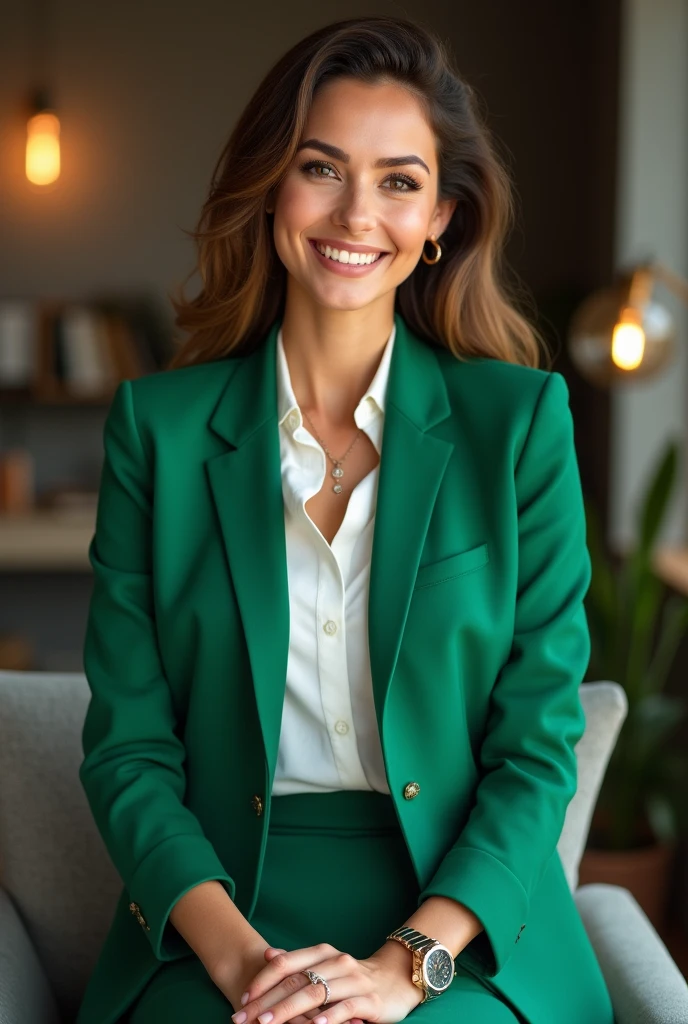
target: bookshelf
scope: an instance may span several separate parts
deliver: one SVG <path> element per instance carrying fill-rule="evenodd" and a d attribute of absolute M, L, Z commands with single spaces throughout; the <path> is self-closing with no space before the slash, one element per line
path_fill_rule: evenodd
<path fill-rule="evenodd" d="M 30 300 L 0 300 L 0 400 L 3 404 L 29 401 L 50 404 L 102 404 L 107 402 L 121 379 L 133 379 L 162 368 L 172 351 L 169 332 L 149 298 L 101 298 L 85 300 L 50 299 Z"/>
<path fill-rule="evenodd" d="M 86 550 L 95 527 L 97 475 L 92 456 L 107 412 L 119 382 L 162 370 L 173 353 L 172 333 L 152 295 L 80 299 L 41 298 L 36 300 L 0 299 L 0 572 L 90 571 Z M 84 419 L 76 429 L 71 410 L 83 409 Z M 58 488 L 44 486 L 56 476 L 60 482 Z"/>
<path fill-rule="evenodd" d="M 103 296 L 86 299 L 21 299 L 0 297 L 0 668 L 80 671 L 86 618 L 92 589 L 92 572 L 87 552 L 95 531 L 97 491 L 102 463 L 102 436 L 105 419 L 119 382 L 163 370 L 173 352 L 172 329 L 156 296 L 139 294 L 122 297 Z"/>

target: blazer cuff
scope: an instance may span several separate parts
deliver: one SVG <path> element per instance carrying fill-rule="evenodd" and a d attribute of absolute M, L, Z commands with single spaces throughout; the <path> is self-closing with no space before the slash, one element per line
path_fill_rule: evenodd
<path fill-rule="evenodd" d="M 484 931 L 474 937 L 455 959 L 457 963 L 486 978 L 493 977 L 501 971 L 512 954 L 526 920 L 529 907 L 529 898 L 521 883 L 507 867 L 489 853 L 476 848 L 454 847 L 447 852 L 429 883 L 419 894 L 417 902 L 418 907 L 430 895 L 446 896 L 460 902 L 476 915 L 484 927 Z"/>
<path fill-rule="evenodd" d="M 193 887 L 206 881 L 215 880 L 222 882 L 230 897 L 234 901 L 236 887 L 233 879 L 227 874 L 210 841 L 204 836 L 179 834 L 162 841 L 147 855 L 135 871 L 128 887 L 130 910 L 141 926 L 152 947 L 155 957 L 162 961 L 174 960 L 195 952 L 169 920 L 169 914 L 178 900 Z M 131 906 L 132 902 L 138 909 L 138 914 Z"/>

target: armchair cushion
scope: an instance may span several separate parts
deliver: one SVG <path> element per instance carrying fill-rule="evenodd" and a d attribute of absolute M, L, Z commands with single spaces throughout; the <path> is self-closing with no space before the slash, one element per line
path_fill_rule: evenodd
<path fill-rule="evenodd" d="M 631 893 L 622 887 L 592 882 L 577 889 L 574 899 L 599 961 L 611 997 L 617 1024 L 676 1024 L 680 1021 L 688 1021 L 688 986 L 660 937 Z"/>
<path fill-rule="evenodd" d="M 0 1019 L 3 1024 L 60 1024 L 61 1018 L 50 985 L 41 965 L 32 942 L 8 894 L 0 887 Z"/>
<path fill-rule="evenodd" d="M 108 930 L 122 885 L 95 825 L 77 773 L 82 758 L 81 733 L 90 693 L 85 675 L 78 673 L 27 672 L 0 670 L 0 887 L 9 897 L 42 966 L 63 1017 L 68 1021 L 74 1017 Z M 16 953 L 24 971 L 34 972 L 19 945 Z M 29 1024 L 30 1016 L 19 1016 L 20 1024 Z"/>
<path fill-rule="evenodd" d="M 592 816 L 606 769 L 628 710 L 628 701 L 624 689 L 617 682 L 603 680 L 580 685 L 579 692 L 586 719 L 585 731 L 576 745 L 578 779 L 576 793 L 568 805 L 563 828 L 557 847 L 570 888 L 574 893 L 578 885 L 579 864 L 587 842 Z"/>

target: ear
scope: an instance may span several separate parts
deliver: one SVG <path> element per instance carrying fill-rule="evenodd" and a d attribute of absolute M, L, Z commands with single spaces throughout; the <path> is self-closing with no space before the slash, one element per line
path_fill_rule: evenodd
<path fill-rule="evenodd" d="M 446 199 L 438 202 L 431 221 L 429 234 L 434 234 L 438 239 L 442 235 L 455 211 L 458 201 L 457 199 Z"/>

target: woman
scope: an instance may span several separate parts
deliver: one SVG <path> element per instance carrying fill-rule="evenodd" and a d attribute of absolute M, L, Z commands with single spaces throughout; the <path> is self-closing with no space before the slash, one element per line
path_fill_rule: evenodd
<path fill-rule="evenodd" d="M 192 333 L 166 371 L 119 386 L 108 417 L 98 519 L 90 552 L 95 578 L 84 656 L 92 697 L 84 727 L 81 777 L 94 817 L 125 886 L 77 1023 L 215 1021 L 336 1024 L 402 1020 L 612 1024 L 609 995 L 566 882 L 556 846 L 576 783 L 575 745 L 585 726 L 578 691 L 590 654 L 583 600 L 591 575 L 567 387 L 561 374 L 539 368 L 539 340 L 498 281 L 497 266 L 511 212 L 509 187 L 473 101 L 439 40 L 416 24 L 390 18 L 363 18 L 330 25 L 300 42 L 275 65 L 250 101 L 219 160 L 198 230 L 202 290 L 193 301 L 174 300 L 178 325 Z"/>

